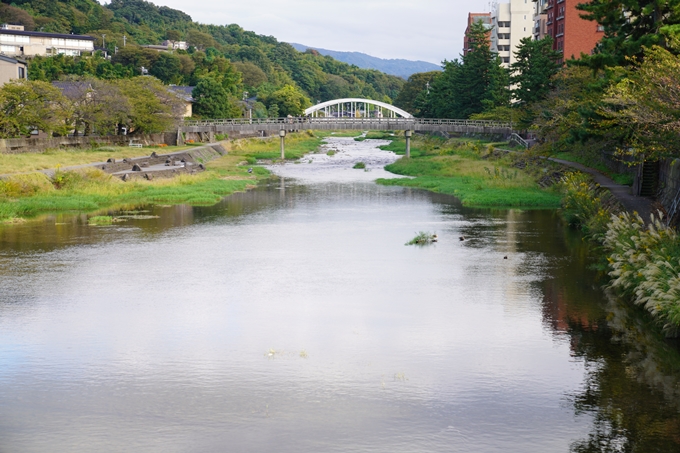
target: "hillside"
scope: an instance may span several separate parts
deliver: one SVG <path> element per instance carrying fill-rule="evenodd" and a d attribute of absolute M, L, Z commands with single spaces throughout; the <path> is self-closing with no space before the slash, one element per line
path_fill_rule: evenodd
<path fill-rule="evenodd" d="M 423 61 L 417 61 L 402 59 L 383 59 L 359 52 L 347 52 L 330 50 L 303 45 L 295 43 L 290 44 L 299 51 L 304 53 L 308 49 L 313 49 L 325 56 L 329 56 L 339 61 L 354 65 L 362 69 L 374 69 L 392 75 L 407 79 L 414 74 L 435 71 L 441 71 L 441 66 L 431 63 Z"/>
<path fill-rule="evenodd" d="M 78 61 L 69 57 L 59 59 L 38 59 L 31 64 L 31 77 L 50 81 L 70 75 L 92 75 L 102 78 L 128 77 L 141 74 L 141 67 L 151 68 L 151 73 L 166 83 L 196 85 L 201 78 L 211 74 L 230 81 L 223 84 L 231 95 L 240 99 L 242 90 L 263 100 L 278 90 L 290 85 L 299 90 L 312 102 L 344 97 L 365 97 L 380 100 L 396 99 L 404 80 L 375 70 L 361 69 L 313 51 L 300 53 L 287 43 L 279 42 L 275 37 L 258 35 L 235 24 L 224 26 L 198 24 L 186 13 L 143 0 L 113 0 L 104 6 L 93 0 L 0 0 L 0 21 L 23 24 L 29 29 L 41 29 L 47 32 L 86 34 L 95 37 L 97 47 L 102 45 L 102 35 L 106 35 L 105 44 L 108 51 L 114 55 L 111 64 L 99 61 Z M 159 53 L 138 46 L 151 44 L 158 45 L 167 39 L 187 42 L 191 47 L 186 51 L 180 50 L 170 53 Z"/>

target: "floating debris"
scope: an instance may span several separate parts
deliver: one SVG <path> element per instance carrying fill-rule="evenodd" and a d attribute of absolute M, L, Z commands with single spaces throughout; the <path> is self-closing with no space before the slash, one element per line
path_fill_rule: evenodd
<path fill-rule="evenodd" d="M 436 234 L 428 232 L 423 232 L 421 231 L 410 241 L 404 245 L 427 245 L 438 241 L 438 238 Z"/>

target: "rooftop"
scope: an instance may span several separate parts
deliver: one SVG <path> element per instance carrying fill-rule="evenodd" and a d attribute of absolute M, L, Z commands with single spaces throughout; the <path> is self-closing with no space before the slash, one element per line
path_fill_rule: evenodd
<path fill-rule="evenodd" d="M 65 34 L 49 33 L 43 32 L 27 31 L 4 29 L 0 29 L 0 34 L 16 35 L 21 36 L 30 36 L 39 37 L 56 38 L 69 39 L 90 40 L 94 42 L 95 38 L 90 36 L 85 35 Z"/>

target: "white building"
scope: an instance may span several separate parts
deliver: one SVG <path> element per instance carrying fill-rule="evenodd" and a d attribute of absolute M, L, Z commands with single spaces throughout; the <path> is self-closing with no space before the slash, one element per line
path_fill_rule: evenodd
<path fill-rule="evenodd" d="M 59 34 L 27 31 L 21 26 L 3 24 L 0 27 L 0 53 L 11 57 L 20 56 L 24 56 L 29 57 L 39 55 L 51 55 L 62 54 L 76 56 L 81 54 L 81 52 L 90 52 L 94 51 L 94 38 L 90 36 Z"/>
<path fill-rule="evenodd" d="M 490 43 L 492 52 L 498 53 L 504 67 L 508 67 L 515 62 L 514 52 L 519 45 L 521 39 L 533 36 L 535 8 L 535 3 L 531 0 L 510 0 L 510 3 L 495 3 L 492 8 L 491 18 L 492 22 L 492 26 Z"/>

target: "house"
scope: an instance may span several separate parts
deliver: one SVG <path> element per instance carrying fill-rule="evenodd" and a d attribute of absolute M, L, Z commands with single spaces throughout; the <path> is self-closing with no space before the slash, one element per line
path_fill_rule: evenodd
<path fill-rule="evenodd" d="M 11 80 L 20 79 L 27 79 L 28 69 L 26 61 L 13 58 L 0 54 L 0 87 Z"/>
<path fill-rule="evenodd" d="M 192 94 L 194 87 L 188 86 L 184 86 L 170 85 L 168 88 L 185 102 L 186 110 L 184 116 L 185 118 L 193 116 L 193 107 L 194 99 L 192 96 Z"/>
<path fill-rule="evenodd" d="M 45 56 L 61 54 L 73 56 L 79 56 L 83 52 L 90 52 L 94 51 L 94 43 L 95 39 L 91 36 L 25 31 L 23 26 L 3 24 L 0 27 L 0 54 L 4 54 L 10 56 L 21 56 L 30 57 L 38 55 Z"/>

